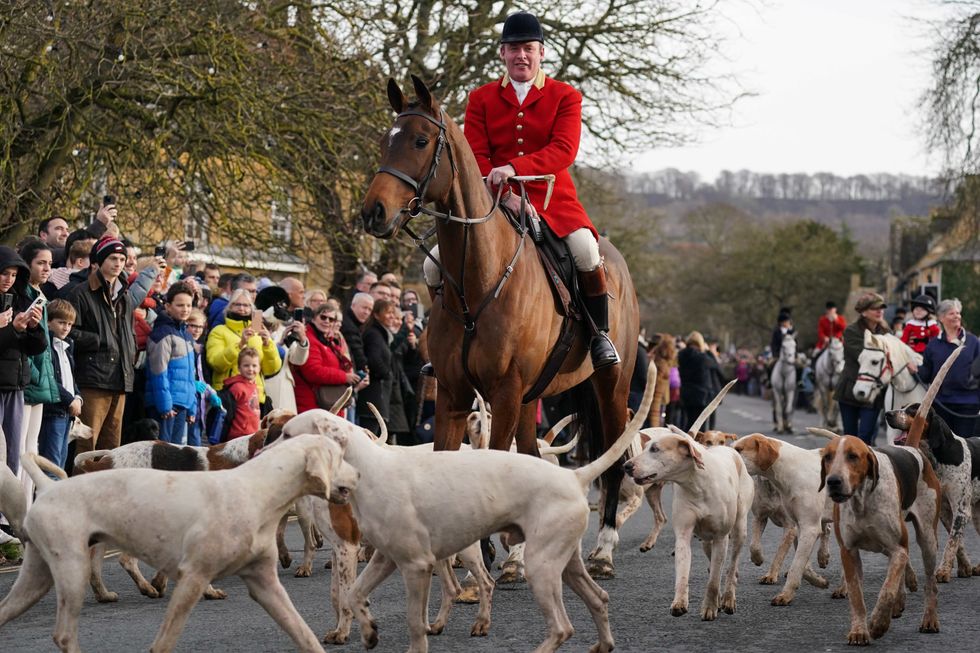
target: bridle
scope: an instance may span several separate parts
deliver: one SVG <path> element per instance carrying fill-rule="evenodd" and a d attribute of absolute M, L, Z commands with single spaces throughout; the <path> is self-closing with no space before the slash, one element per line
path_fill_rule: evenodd
<path fill-rule="evenodd" d="M 466 269 L 466 253 L 470 226 L 482 224 L 490 220 L 497 214 L 504 185 L 498 187 L 493 203 L 487 214 L 479 218 L 452 215 L 451 211 L 441 212 L 424 206 L 426 192 L 431 182 L 436 176 L 444 151 L 449 159 L 453 181 L 459 173 L 448 136 L 444 110 L 440 106 L 440 119 L 436 118 L 424 112 L 412 109 L 399 113 L 395 120 L 410 116 L 421 117 L 436 126 L 439 130 L 432 162 L 425 176 L 419 181 L 402 171 L 390 166 L 380 166 L 376 174 L 389 174 L 410 186 L 416 194 L 405 207 L 399 209 L 399 215 L 407 213 L 408 218 L 401 228 L 435 265 L 452 288 L 460 304 L 460 314 L 449 309 L 443 300 L 443 309 L 462 324 L 464 329 L 463 352 L 463 371 L 473 387 L 477 385 L 469 370 L 466 362 L 470 341 L 475 332 L 477 320 L 487 306 L 499 296 L 505 283 L 513 273 L 515 265 L 524 247 L 528 230 L 527 199 L 523 184 L 521 184 L 521 201 L 519 215 L 516 220 L 505 213 L 519 236 L 515 252 L 492 291 L 488 293 L 474 311 L 470 310 L 464 291 L 464 277 Z M 439 222 L 462 224 L 464 230 L 461 262 L 458 281 L 432 253 L 425 243 L 436 231 Z M 421 235 L 416 234 L 408 225 L 409 221 L 422 214 L 436 218 L 436 223 Z"/>
<path fill-rule="evenodd" d="M 873 347 L 864 347 L 865 351 L 879 351 L 883 353 L 884 357 L 884 363 L 877 375 L 872 375 L 868 373 L 863 373 L 859 372 L 856 378 L 856 382 L 864 381 L 872 383 L 874 387 L 879 389 L 887 385 L 882 380 L 886 372 L 890 372 L 889 383 L 894 375 L 894 371 L 888 351 L 885 349 Z"/>

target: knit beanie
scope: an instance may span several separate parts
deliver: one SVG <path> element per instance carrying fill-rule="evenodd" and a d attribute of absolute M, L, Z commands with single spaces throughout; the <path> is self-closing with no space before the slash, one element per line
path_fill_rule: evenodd
<path fill-rule="evenodd" d="M 126 249 L 124 244 L 118 239 L 111 237 L 104 237 L 93 245 L 90 255 L 90 260 L 101 266 L 104 261 L 112 254 L 119 254 L 126 255 Z"/>

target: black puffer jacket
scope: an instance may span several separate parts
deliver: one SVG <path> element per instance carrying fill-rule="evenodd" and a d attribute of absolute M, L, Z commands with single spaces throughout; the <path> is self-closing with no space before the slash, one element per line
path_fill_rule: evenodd
<path fill-rule="evenodd" d="M 30 383 L 31 371 L 28 357 L 43 352 L 47 346 L 43 330 L 38 326 L 18 333 L 12 322 L 0 329 L 0 392 L 10 392 L 24 389 Z M 19 255 L 10 247 L 0 246 L 0 270 L 12 267 L 18 268 L 17 280 L 7 292 L 13 295 L 13 316 L 27 309 L 31 302 L 25 290 L 30 274 L 30 269 Z"/>
<path fill-rule="evenodd" d="M 121 285 L 114 300 L 110 300 L 109 290 L 100 272 L 96 270 L 90 274 L 87 281 L 76 286 L 69 292 L 68 299 L 76 308 L 77 314 L 73 335 L 75 342 L 75 378 L 79 388 L 92 388 L 118 392 L 131 392 L 133 388 L 134 366 L 136 350 L 133 320 L 133 308 L 126 282 L 120 278 Z"/>

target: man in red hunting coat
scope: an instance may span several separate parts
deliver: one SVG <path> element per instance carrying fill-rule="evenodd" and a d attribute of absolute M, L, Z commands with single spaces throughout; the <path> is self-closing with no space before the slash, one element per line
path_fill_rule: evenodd
<path fill-rule="evenodd" d="M 474 90 L 470 95 L 465 117 L 464 132 L 492 193 L 512 177 L 551 174 L 557 176 L 549 207 L 544 210 L 547 182 L 527 183 L 528 212 L 542 218 L 557 236 L 563 238 L 568 245 L 578 271 L 584 304 L 596 327 L 590 345 L 593 367 L 597 369 L 619 363 L 620 359 L 608 335 L 608 309 L 605 273 L 599 253 L 596 230 L 578 199 L 569 170 L 577 155 L 582 125 L 581 112 L 582 96 L 574 87 L 546 76 L 540 67 L 545 55 L 543 29 L 534 14 L 519 12 L 507 17 L 503 29 L 499 53 L 507 72 L 502 78 Z M 516 214 L 520 206 L 519 186 L 510 184 L 500 202 Z M 439 285 L 438 268 L 428 259 L 424 270 L 428 285 Z"/>
<path fill-rule="evenodd" d="M 845 318 L 837 312 L 838 308 L 835 302 L 827 301 L 825 307 L 825 314 L 818 319 L 818 330 L 817 341 L 815 347 L 816 351 L 822 351 L 827 345 L 832 338 L 843 339 L 843 332 L 847 325 Z"/>

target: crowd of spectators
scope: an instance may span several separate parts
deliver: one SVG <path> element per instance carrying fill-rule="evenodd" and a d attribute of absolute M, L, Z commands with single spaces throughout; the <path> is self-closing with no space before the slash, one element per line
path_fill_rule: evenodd
<path fill-rule="evenodd" d="M 22 481 L 29 497 L 34 489 L 19 463 L 27 453 L 38 453 L 69 471 L 75 454 L 96 449 L 110 449 L 134 440 L 157 438 L 174 444 L 207 445 L 256 432 L 261 417 L 276 408 L 296 412 L 329 407 L 350 387 L 357 397 L 346 410 L 348 418 L 378 434 L 382 429 L 367 404 L 376 405 L 393 440 L 414 444 L 420 402 L 418 397 L 422 316 L 416 291 L 403 290 L 396 275 L 361 272 L 351 297 L 332 297 L 322 289 L 306 289 L 302 281 L 292 277 L 274 281 L 195 259 L 186 243 L 169 241 L 148 256 L 121 235 L 116 223 L 116 206 L 101 206 L 92 224 L 74 231 L 60 216 L 43 221 L 35 234 L 10 247 L 0 245 L 0 458 Z M 92 428 L 92 438 L 69 439 L 75 419 Z M 10 529 L 0 514 L 0 544 L 11 539 Z"/>

